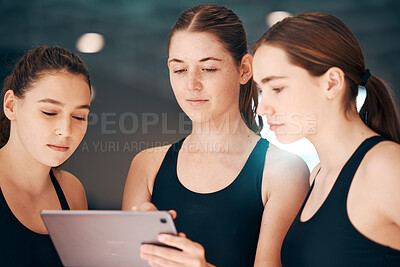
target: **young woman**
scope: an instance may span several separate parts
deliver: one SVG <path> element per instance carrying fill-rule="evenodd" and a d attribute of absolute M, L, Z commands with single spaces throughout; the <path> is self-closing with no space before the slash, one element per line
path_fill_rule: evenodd
<path fill-rule="evenodd" d="M 247 42 L 242 23 L 234 13 L 222 6 L 210 5 L 200 5 L 183 12 L 172 29 L 168 44 L 168 63 L 171 84 L 179 105 L 192 121 L 192 133 L 184 139 L 170 146 L 153 148 L 141 152 L 133 159 L 125 187 L 123 209 L 130 210 L 134 207 L 140 210 L 146 209 L 175 210 L 178 215 L 175 221 L 178 231 L 184 232 L 177 237 L 160 234 L 160 241 L 179 250 L 156 246 L 144 245 L 141 249 L 141 256 L 153 266 L 205 266 L 210 263 L 219 266 L 278 266 L 280 262 L 280 248 L 285 234 L 305 197 L 308 187 L 307 179 L 309 172 L 304 162 L 296 156 L 280 150 L 256 134 L 260 129 L 253 106 L 258 104 L 258 93 L 252 82 L 252 58 L 247 52 Z"/>
<path fill-rule="evenodd" d="M 67 172 L 51 168 L 58 166 L 70 157 L 81 141 L 86 131 L 91 94 L 89 71 L 78 56 L 62 48 L 56 47 L 38 47 L 25 54 L 15 65 L 11 75 L 5 78 L 3 92 L 4 96 L 3 109 L 0 115 L 1 134 L 0 139 L 0 243 L 0 266 L 62 266 L 39 212 L 45 209 L 55 210 L 66 209 L 88 209 L 84 189 L 76 177 Z"/>
<path fill-rule="evenodd" d="M 375 76 L 366 68 L 362 51 L 358 42 L 351 30 L 340 19 L 327 14 L 313 12 L 298 15 L 284 20 L 276 24 L 263 35 L 254 48 L 254 78 L 262 91 L 262 99 L 257 111 L 259 115 L 266 116 L 281 142 L 288 143 L 305 136 L 315 145 L 321 163 L 315 168 L 310 177 L 311 189 L 303 205 L 284 239 L 281 255 L 283 266 L 400 266 L 400 195 L 398 191 L 400 187 L 400 136 L 399 119 L 389 90 L 381 80 Z M 367 97 L 359 114 L 356 108 L 356 98 L 359 86 L 366 87 Z M 309 125 L 306 118 L 311 114 L 315 121 L 313 134 L 307 133 Z"/>

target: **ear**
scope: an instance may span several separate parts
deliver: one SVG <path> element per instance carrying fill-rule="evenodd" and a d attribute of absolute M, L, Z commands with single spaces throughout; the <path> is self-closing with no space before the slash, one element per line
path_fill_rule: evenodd
<path fill-rule="evenodd" d="M 168 58 L 167 63 L 168 70 L 170 67 L 170 58 Z"/>
<path fill-rule="evenodd" d="M 331 100 L 337 98 L 344 89 L 345 87 L 345 75 L 343 71 L 340 68 L 336 67 L 331 67 L 331 68 L 327 70 L 325 74 L 323 74 L 324 86 L 324 92 L 327 98 L 327 99 Z"/>
<path fill-rule="evenodd" d="M 5 115 L 10 121 L 15 120 L 16 116 L 16 107 L 17 99 L 13 91 L 12 90 L 8 90 L 5 94 L 4 96 L 3 107 Z"/>
<path fill-rule="evenodd" d="M 245 84 L 250 80 L 253 74 L 252 67 L 252 56 L 249 54 L 247 54 L 242 57 L 242 58 L 240 66 L 240 84 L 244 85 Z"/>

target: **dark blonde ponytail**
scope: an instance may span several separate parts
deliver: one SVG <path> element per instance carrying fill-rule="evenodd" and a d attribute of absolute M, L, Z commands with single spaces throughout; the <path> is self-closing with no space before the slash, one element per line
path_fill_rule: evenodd
<path fill-rule="evenodd" d="M 386 85 L 384 81 L 375 76 L 371 75 L 371 76 L 365 86 L 367 94 L 364 104 L 360 110 L 359 115 L 366 125 L 379 134 L 395 142 L 400 143 L 400 127 L 398 110 L 395 104 L 392 91 L 389 86 Z"/>
<path fill-rule="evenodd" d="M 249 128 L 256 133 L 259 133 L 262 128 L 263 124 L 261 119 L 256 114 L 256 108 L 258 105 L 258 90 L 252 78 L 246 84 L 241 86 L 240 92 L 239 103 L 239 108 L 242 117 L 244 121 Z"/>

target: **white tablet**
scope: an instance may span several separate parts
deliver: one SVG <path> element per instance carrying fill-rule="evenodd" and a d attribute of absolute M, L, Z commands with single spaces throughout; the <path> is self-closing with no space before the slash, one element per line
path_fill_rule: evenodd
<path fill-rule="evenodd" d="M 43 210 L 41 214 L 50 236 L 63 264 L 67 266 L 127 266 L 132 267 L 149 266 L 148 263 L 140 258 L 140 245 L 143 243 L 160 244 L 157 240 L 158 234 L 163 233 L 178 235 L 172 218 L 168 212 L 164 211 L 147 212 L 115 211 L 61 211 Z"/>

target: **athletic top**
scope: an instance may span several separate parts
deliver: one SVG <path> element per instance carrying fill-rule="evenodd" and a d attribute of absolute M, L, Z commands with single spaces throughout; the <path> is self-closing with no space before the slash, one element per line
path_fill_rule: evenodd
<path fill-rule="evenodd" d="M 339 267 L 365 267 L 372 266 L 376 267 L 383 266 L 400 266 L 400 251 L 379 244 L 371 240 L 359 232 L 352 224 L 349 219 L 346 206 L 349 189 L 354 176 L 362 160 L 367 152 L 376 144 L 387 139 L 380 136 L 374 136 L 365 140 L 356 150 L 344 166 L 339 175 L 335 183 L 323 204 L 313 216 L 308 221 L 300 222 L 300 216 L 314 186 L 314 181 L 301 208 L 289 230 L 284 240 L 281 253 L 282 262 L 284 267 L 289 267 L 293 266 L 298 267 Z"/>
<path fill-rule="evenodd" d="M 0 266 L 27 267 L 52 267 L 63 266 L 53 245 L 49 235 L 36 233 L 25 227 L 14 215 L 7 204 L 1 189 L 0 190 L 0 235 L 1 239 L 0 246 Z M 59 184 L 51 169 L 50 174 L 51 180 L 55 189 L 62 208 L 64 210 L 69 210 L 69 206 Z"/>
<path fill-rule="evenodd" d="M 159 210 L 176 210 L 178 215 L 175 221 L 178 232 L 184 232 L 188 238 L 203 245 L 207 261 L 219 267 L 250 266 L 254 265 L 255 256 L 262 216 L 264 208 L 261 195 L 261 189 L 265 158 L 269 143 L 265 138 L 259 140 L 247 160 L 242 170 L 232 183 L 223 189 L 212 193 L 198 193 L 191 191 L 182 185 L 177 176 L 177 158 L 184 139 L 170 147 L 156 176 L 152 196 L 152 201 Z"/>

